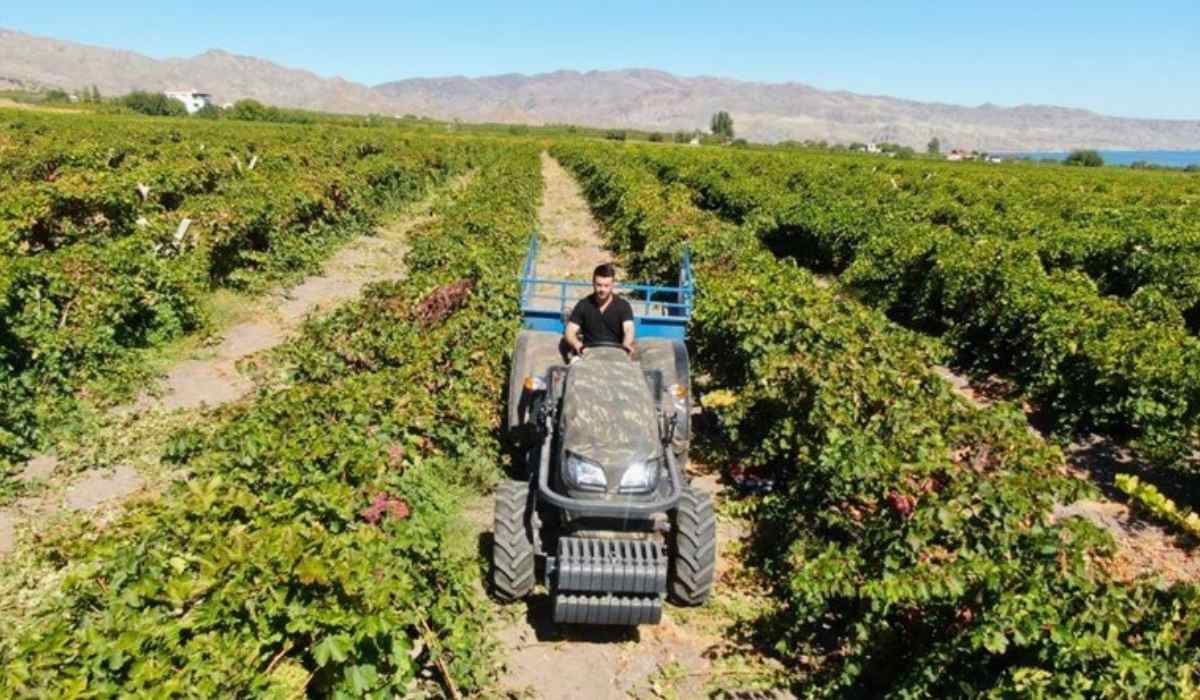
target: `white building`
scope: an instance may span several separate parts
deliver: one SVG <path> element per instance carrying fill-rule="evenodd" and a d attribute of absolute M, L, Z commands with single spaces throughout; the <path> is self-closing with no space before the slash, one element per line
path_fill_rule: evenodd
<path fill-rule="evenodd" d="M 210 94 L 193 91 L 169 91 L 165 93 L 168 97 L 181 101 L 189 114 L 193 114 L 208 105 L 212 104 L 212 97 Z"/>

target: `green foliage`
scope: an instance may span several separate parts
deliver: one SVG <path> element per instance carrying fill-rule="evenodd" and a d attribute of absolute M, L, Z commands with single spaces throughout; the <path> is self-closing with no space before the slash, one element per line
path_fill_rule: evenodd
<path fill-rule="evenodd" d="M 1103 564 L 1113 552 L 1111 538 L 1082 519 L 1051 523 L 1051 508 L 1089 493 L 1081 482 L 1063 476 L 1061 453 L 1029 434 L 1024 416 L 1012 405 L 978 411 L 961 400 L 929 366 L 934 360 L 912 334 L 835 290 L 821 288 L 811 274 L 769 252 L 749 226 L 735 227 L 693 206 L 707 197 L 674 181 L 687 154 L 649 170 L 632 157 L 597 146 L 558 146 L 554 153 L 579 175 L 594 209 L 606 222 L 611 244 L 636 274 L 666 279 L 688 242 L 699 287 L 689 337 L 695 344 L 696 371 L 709 375 L 707 410 L 714 412 L 736 461 L 728 470 L 772 475 L 783 488 L 759 501 L 753 535 L 763 573 L 773 581 L 778 608 L 755 632 L 789 664 L 796 692 L 811 697 L 1073 696 L 1188 697 L 1200 682 L 1200 595 L 1194 585 L 1164 589 L 1146 581 L 1123 582 L 1109 577 Z"/>
<path fill-rule="evenodd" d="M 714 135 L 728 140 L 734 138 L 733 120 L 727 111 L 719 111 L 713 115 L 710 125 L 710 132 Z"/>
<path fill-rule="evenodd" d="M 1135 439 L 1146 455 L 1167 466 L 1187 455 L 1196 443 L 1200 409 L 1200 343 L 1191 332 L 1200 316 L 1200 240 L 1192 216 L 1200 216 L 1193 189 L 1179 177 L 1131 181 L 1127 171 L 1102 186 L 1071 181 L 1055 189 L 1060 173 L 1045 179 L 1030 171 L 1004 176 L 987 167 L 890 163 L 865 167 L 859 158 L 771 153 L 700 153 L 647 151 L 641 154 L 665 178 L 694 188 L 702 205 L 753 231 L 782 256 L 794 257 L 801 265 L 836 273 L 865 299 L 916 329 L 943 334 L 967 367 L 1014 376 L 1060 433 L 1097 431 Z M 1141 225 L 1126 232 L 1114 224 L 1134 220 Z M 1104 294 L 1125 290 L 1125 302 Z"/>
<path fill-rule="evenodd" d="M 154 93 L 142 91 L 135 91 L 119 98 L 118 103 L 135 112 L 151 116 L 169 116 L 176 117 L 187 116 L 186 108 L 182 102 L 169 97 L 162 93 Z"/>
<path fill-rule="evenodd" d="M 300 110 L 292 110 L 266 105 L 256 100 L 250 99 L 237 100 L 229 109 L 224 110 L 224 115 L 230 119 L 243 121 L 305 124 L 313 123 L 316 119 L 313 113 Z"/>
<path fill-rule="evenodd" d="M 166 455 L 189 474 L 158 499 L 134 505 L 101 533 L 90 530 L 45 543 L 39 553 L 63 580 L 22 627 L 7 630 L 0 642 L 0 695 L 63 697 L 84 688 L 95 695 L 188 695 L 202 697 L 386 697 L 445 694 L 444 683 L 471 693 L 490 683 L 493 666 L 474 553 L 450 542 L 466 495 L 494 481 L 502 454 L 494 430 L 508 352 L 518 324 L 514 281 L 542 189 L 536 147 L 480 144 L 479 175 L 459 198 L 439 208 L 436 223 L 414 231 L 406 281 L 372 286 L 362 300 L 306 327 L 303 337 L 287 349 L 299 373 L 293 386 L 227 412 L 219 426 L 178 434 Z M 425 322 L 414 317 L 414 307 L 435 289 L 462 278 L 474 283 L 467 298 L 445 318 Z"/>
<path fill-rule="evenodd" d="M 730 140 L 734 138 L 734 129 L 733 120 L 729 113 L 725 111 L 719 111 L 712 116 L 710 123 L 710 130 L 712 134 L 726 140 Z"/>
<path fill-rule="evenodd" d="M 1069 153 L 1063 162 L 1066 165 L 1088 167 L 1099 167 L 1104 165 L 1104 161 L 1101 155 L 1097 151 L 1089 149 L 1076 149 Z"/>
<path fill-rule="evenodd" d="M 896 158 L 905 159 L 909 159 L 915 156 L 915 151 L 910 147 L 895 143 L 885 142 L 877 145 L 882 153 L 889 154 Z"/>
<path fill-rule="evenodd" d="M 627 133 L 623 130 L 612 129 L 605 132 L 605 138 L 609 140 L 620 141 L 625 141 L 627 138 Z"/>
<path fill-rule="evenodd" d="M 151 120 L 91 115 L 21 115 L 33 128 L 13 130 L 11 121 L 0 121 L 0 133 L 15 149 L 1 150 L 0 259 L 0 462 L 17 459 L 46 441 L 45 427 L 58 423 L 82 383 L 104 377 L 110 369 L 134 359 L 135 353 L 201 327 L 201 299 L 212 286 L 251 287 L 314 268 L 335 243 L 369 228 L 383 208 L 415 199 L 435 183 L 470 166 L 477 147 L 468 143 L 380 134 L 365 142 L 360 131 L 333 127 L 317 132 L 290 127 L 196 120 L 165 125 Z"/>
<path fill-rule="evenodd" d="M 1114 480 L 1117 488 L 1131 498 L 1138 507 L 1156 517 L 1167 522 L 1180 529 L 1196 540 L 1200 540 L 1200 515 L 1178 505 L 1161 493 L 1154 485 L 1143 482 L 1135 476 L 1127 474 L 1118 474 Z"/>
<path fill-rule="evenodd" d="M 926 149 L 926 154 L 933 156 L 940 156 L 941 152 L 941 142 L 937 137 L 933 137 L 928 143 Z"/>
<path fill-rule="evenodd" d="M 208 119 L 217 119 L 221 117 L 223 113 L 220 107 L 210 102 L 205 104 L 192 115 L 194 117 Z"/>

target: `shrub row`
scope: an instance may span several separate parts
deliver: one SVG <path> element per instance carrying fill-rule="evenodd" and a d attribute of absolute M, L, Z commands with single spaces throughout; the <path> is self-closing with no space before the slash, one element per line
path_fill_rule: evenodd
<path fill-rule="evenodd" d="M 361 300 L 310 326 L 285 352 L 297 369 L 294 386 L 227 411 L 217 427 L 188 431 L 172 440 L 168 455 L 190 475 L 159 498 L 129 507 L 117 522 L 99 534 L 65 535 L 39 547 L 38 556 L 65 569 L 64 581 L 23 623 L 0 638 L 0 696 L 131 695 L 222 697 L 366 697 L 431 696 L 477 690 L 490 681 L 492 662 L 481 607 L 475 544 L 455 535 L 465 497 L 496 478 L 500 455 L 496 398 L 502 395 L 505 356 L 518 324 L 514 278 L 542 191 L 536 147 L 487 143 L 480 171 L 458 200 L 439 208 L 435 222 L 414 233 L 405 281 L 372 286 Z"/>
<path fill-rule="evenodd" d="M 987 225 L 968 231 L 932 216 L 919 216 L 931 203 L 884 179 L 915 181 L 915 171 L 872 172 L 859 162 L 823 161 L 823 156 L 796 157 L 789 178 L 776 179 L 779 157 L 741 154 L 696 154 L 648 148 L 639 152 L 666 180 L 683 182 L 697 191 L 699 203 L 753 230 L 777 252 L 809 265 L 843 273 L 842 280 L 864 299 L 907 325 L 945 335 L 964 363 L 978 370 L 1014 376 L 1059 433 L 1096 431 L 1134 440 L 1148 458 L 1165 465 L 1190 455 L 1196 446 L 1200 412 L 1200 340 L 1188 333 L 1177 309 L 1157 285 L 1142 286 L 1128 301 L 1105 297 L 1085 273 L 1070 269 L 1045 269 L 1042 258 L 1049 241 L 1064 239 L 1050 232 L 1028 237 L 989 235 Z M 1200 261 L 1200 256 L 1183 251 L 1159 250 L 1178 259 Z M 956 192 L 981 185 L 965 174 Z M 1198 234 L 1193 222 L 1185 232 Z M 928 177 L 947 178 L 939 170 Z"/>
<path fill-rule="evenodd" d="M 203 324 L 201 299 L 212 285 L 244 286 L 312 267 L 341 239 L 366 231 L 385 206 L 415 199 L 435 183 L 470 167 L 476 151 L 472 143 L 343 129 L 224 124 L 168 125 L 131 117 L 0 115 L 0 161 L 12 167 L 0 187 L 0 460 L 22 456 L 44 439 L 42 431 L 81 384 L 106 376 L 132 349 L 157 345 Z M 180 235 L 180 225 L 186 218 L 192 225 Z"/>
<path fill-rule="evenodd" d="M 878 158 L 823 154 L 697 154 L 728 174 L 754 174 L 744 185 L 753 199 L 769 198 L 775 201 L 763 209 L 777 212 L 782 224 L 788 223 L 784 212 L 804 198 L 821 201 L 851 200 L 867 230 L 880 219 L 911 225 L 938 225 L 968 237 L 983 236 L 1032 241 L 1046 269 L 1076 269 L 1088 274 L 1105 294 L 1127 297 L 1148 285 L 1171 297 L 1194 323 L 1200 322 L 1200 230 L 1195 223 L 1200 217 L 1200 185 L 1180 173 L 1142 173 L 1114 170 L 1084 172 L 1013 165 L 999 168 L 990 165 L 889 161 Z M 852 245 L 855 230 L 842 231 Z M 834 253 L 847 253 L 845 247 L 834 245 Z M 835 216 L 844 220 L 846 212 L 835 212 Z"/>
<path fill-rule="evenodd" d="M 753 536 L 779 608 L 756 629 L 793 668 L 794 692 L 811 697 L 1081 696 L 1124 697 L 1183 697 L 1196 692 L 1200 677 L 1200 596 L 1195 586 L 1158 587 L 1149 581 L 1117 581 L 1105 570 L 1114 546 L 1110 537 L 1079 518 L 1053 523 L 1051 508 L 1090 493 L 1087 485 L 1063 475 L 1061 452 L 1029 435 L 1023 415 L 1010 405 L 980 411 L 966 404 L 935 374 L 914 335 L 891 324 L 880 314 L 818 286 L 810 273 L 771 254 L 751 231 L 734 227 L 693 206 L 690 193 L 677 184 L 663 184 L 623 148 L 560 144 L 554 154 L 578 175 L 613 244 L 635 272 L 666 278 L 685 242 L 691 246 L 699 288 L 690 333 L 698 370 L 712 376 L 708 394 L 741 470 L 767 471 L 783 485 L 761 500 Z"/>

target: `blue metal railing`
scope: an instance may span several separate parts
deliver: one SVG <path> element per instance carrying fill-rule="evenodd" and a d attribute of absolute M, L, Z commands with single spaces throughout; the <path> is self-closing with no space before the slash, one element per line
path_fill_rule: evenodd
<path fill-rule="evenodd" d="M 694 299 L 694 282 L 689 252 L 685 249 L 681 263 L 678 286 L 638 284 L 618 284 L 615 289 L 633 305 L 635 313 L 635 332 L 638 337 L 659 337 L 683 340 Z M 529 247 L 520 278 L 520 304 L 526 328 L 562 333 L 565 327 L 564 316 L 593 287 L 589 281 L 541 278 L 536 276 L 536 262 L 540 249 L 540 237 L 536 232 L 531 235 Z"/>

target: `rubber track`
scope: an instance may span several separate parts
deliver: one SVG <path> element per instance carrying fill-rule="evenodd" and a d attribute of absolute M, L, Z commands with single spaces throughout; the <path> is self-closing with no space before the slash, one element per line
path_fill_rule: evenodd
<path fill-rule="evenodd" d="M 529 497 L 529 484 L 523 481 L 505 480 L 498 485 L 495 498 L 492 568 L 493 591 L 497 598 L 503 601 L 510 602 L 522 599 L 530 593 L 535 583 L 535 554 L 526 523 L 527 506 Z"/>
<path fill-rule="evenodd" d="M 674 531 L 674 548 L 670 581 L 670 591 L 674 602 L 683 605 L 702 605 L 708 597 L 714 581 L 716 560 L 716 518 L 711 497 L 689 486 L 683 489 L 676 513 Z"/>

